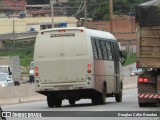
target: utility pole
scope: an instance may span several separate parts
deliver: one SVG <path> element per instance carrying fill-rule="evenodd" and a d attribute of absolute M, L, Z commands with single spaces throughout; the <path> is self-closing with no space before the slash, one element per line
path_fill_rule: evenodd
<path fill-rule="evenodd" d="M 51 10 L 52 23 L 52 28 L 54 28 L 54 10 L 53 5 L 57 2 L 54 0 L 50 0 Z"/>
<path fill-rule="evenodd" d="M 113 33 L 113 1 L 111 0 L 109 0 L 109 14 L 110 18 L 109 16 L 110 20 L 110 32 Z"/>
<path fill-rule="evenodd" d="M 15 20 L 13 20 L 13 35 L 15 32 Z"/>
<path fill-rule="evenodd" d="M 84 26 L 86 27 L 87 21 L 87 2 L 88 1 L 84 0 L 84 10 L 85 22 Z"/>
<path fill-rule="evenodd" d="M 13 39 L 14 45 L 14 49 L 16 49 L 16 45 L 15 32 L 15 20 L 13 20 Z"/>

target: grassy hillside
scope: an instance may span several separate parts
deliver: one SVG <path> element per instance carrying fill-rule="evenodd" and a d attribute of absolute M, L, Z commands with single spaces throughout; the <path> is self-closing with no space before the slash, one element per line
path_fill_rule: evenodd
<path fill-rule="evenodd" d="M 127 57 L 127 59 L 124 65 L 125 66 L 127 66 L 128 65 L 136 62 L 136 54 L 135 53 L 133 54 L 129 54 Z"/>
<path fill-rule="evenodd" d="M 35 42 L 36 41 L 16 41 L 16 45 L 15 42 L 9 41 L 5 41 L 4 45 L 4 49 L 2 50 L 0 50 L 0 56 L 19 56 L 20 58 L 20 60 L 21 66 L 25 67 L 29 67 L 31 61 L 33 61 L 34 46 Z M 127 59 L 124 65 L 124 66 L 134 63 L 136 59 L 136 54 L 129 54 L 127 57 Z M 16 49 L 13 48 L 17 47 L 16 48 Z"/>
<path fill-rule="evenodd" d="M 23 48 L 12 50 L 2 51 L 0 52 L 0 56 L 17 56 L 17 54 L 20 58 L 20 60 L 21 66 L 28 67 L 29 66 L 31 61 L 33 61 L 33 54 L 34 50 L 33 47 L 28 47 L 30 48 Z"/>
<path fill-rule="evenodd" d="M 33 61 L 33 56 L 34 48 L 32 47 L 28 48 L 23 48 L 10 51 L 6 51 L 2 52 L 1 50 L 0 55 L 1 56 L 16 56 L 16 55 L 20 56 L 20 58 L 21 66 L 28 67 L 31 61 Z M 127 59 L 124 65 L 125 66 L 126 66 L 135 62 L 136 60 L 136 54 L 131 54 L 129 55 L 128 55 Z"/>

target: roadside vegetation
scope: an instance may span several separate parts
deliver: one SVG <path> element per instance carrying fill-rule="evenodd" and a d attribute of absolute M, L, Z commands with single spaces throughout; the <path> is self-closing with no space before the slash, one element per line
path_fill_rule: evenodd
<path fill-rule="evenodd" d="M 18 49 L 10 51 L 5 51 L 1 52 L 3 51 L 0 52 L 0 56 L 19 56 L 20 58 L 20 62 L 21 66 L 26 67 L 28 67 L 29 66 L 31 61 L 33 61 L 33 48 L 20 48 L 22 49 Z"/>
<path fill-rule="evenodd" d="M 11 50 L 3 51 L 0 52 L 0 56 L 19 56 L 20 58 L 20 60 L 21 66 L 26 67 L 28 67 L 29 66 L 31 61 L 33 61 L 33 57 L 34 49 L 33 47 L 29 47 L 27 48 L 23 48 L 15 49 Z M 126 66 L 135 62 L 136 60 L 136 55 L 134 52 L 133 54 L 129 54 L 127 57 L 127 59 L 124 65 L 122 66 Z"/>
<path fill-rule="evenodd" d="M 32 42 L 22 42 L 16 43 L 16 48 L 14 48 L 15 46 L 13 42 L 7 42 L 4 44 L 5 48 L 1 49 L 0 52 L 0 56 L 19 56 L 20 58 L 20 62 L 21 66 L 26 67 L 28 67 L 29 66 L 31 61 L 33 61 L 34 46 L 34 42 L 30 41 Z"/>
<path fill-rule="evenodd" d="M 127 57 L 125 64 L 122 66 L 126 66 L 136 62 L 136 54 L 134 52 L 133 54 L 129 54 Z"/>
<path fill-rule="evenodd" d="M 87 17 L 97 21 L 104 21 L 109 20 L 109 0 L 86 0 L 87 2 Z M 135 6 L 136 6 L 144 2 L 148 2 L 150 0 L 113 0 L 113 3 L 114 15 L 135 15 Z M 82 8 L 83 4 L 83 1 L 81 0 L 69 0 L 68 7 L 72 7 L 69 9 L 65 9 L 67 17 L 68 16 L 76 16 L 76 18 L 83 18 L 84 16 L 84 11 L 79 9 Z M 49 4 L 50 2 L 50 0 L 28 0 L 27 3 L 30 4 Z M 75 9 L 70 9 L 73 7 Z M 77 14 L 78 13 L 80 14 Z"/>

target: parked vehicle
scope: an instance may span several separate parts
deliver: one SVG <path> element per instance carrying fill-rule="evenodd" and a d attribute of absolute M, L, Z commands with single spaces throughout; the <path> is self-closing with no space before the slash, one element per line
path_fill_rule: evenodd
<path fill-rule="evenodd" d="M 7 73 L 0 73 L 0 87 L 3 87 L 14 86 L 14 82 L 12 76 Z"/>
<path fill-rule="evenodd" d="M 20 61 L 19 56 L 1 56 L 0 59 L 0 73 L 6 73 L 12 77 L 14 81 L 15 85 L 20 85 L 21 80 L 21 76 Z"/>
<path fill-rule="evenodd" d="M 75 102 L 83 98 L 86 99 L 91 99 L 92 104 L 104 104 L 106 101 L 106 97 L 115 97 L 116 102 L 122 102 L 123 76 L 123 70 L 122 63 L 124 63 L 125 59 L 121 59 L 122 57 L 126 58 L 119 45 L 115 37 L 110 33 L 102 31 L 95 30 L 84 28 L 77 28 L 75 27 L 71 28 L 59 28 L 44 30 L 39 33 L 36 40 L 34 52 L 35 79 L 35 86 L 36 92 L 40 93 L 47 96 L 48 107 L 60 107 L 63 99 L 67 99 L 70 104 L 75 104 Z"/>
<path fill-rule="evenodd" d="M 29 82 L 34 82 L 34 64 L 33 60 L 30 64 L 29 77 Z"/>
<path fill-rule="evenodd" d="M 134 67 L 135 68 L 131 68 L 130 75 L 131 76 L 138 76 L 143 73 L 143 69 L 142 68 L 138 68 Z"/>
<path fill-rule="evenodd" d="M 137 6 L 136 10 L 137 32 L 137 50 L 136 59 L 137 63 L 136 67 L 146 69 L 143 74 L 140 75 L 138 79 L 138 102 L 140 107 L 144 107 L 150 104 L 151 105 L 153 106 L 156 105 L 160 103 L 160 15 L 158 12 L 158 8 L 160 5 L 160 0 L 154 0 L 147 2 Z"/>

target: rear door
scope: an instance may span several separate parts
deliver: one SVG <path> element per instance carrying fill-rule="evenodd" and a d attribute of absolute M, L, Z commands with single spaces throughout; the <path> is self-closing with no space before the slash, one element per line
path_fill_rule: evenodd
<path fill-rule="evenodd" d="M 85 81 L 87 70 L 87 62 L 88 58 L 87 45 L 87 41 L 85 32 L 81 32 L 80 30 L 65 30 L 62 32 L 58 31 L 48 32 L 43 34 L 45 35 L 41 35 L 37 41 L 35 55 L 35 64 L 39 69 L 39 73 L 42 83 L 60 83 L 77 82 L 81 82 Z"/>

